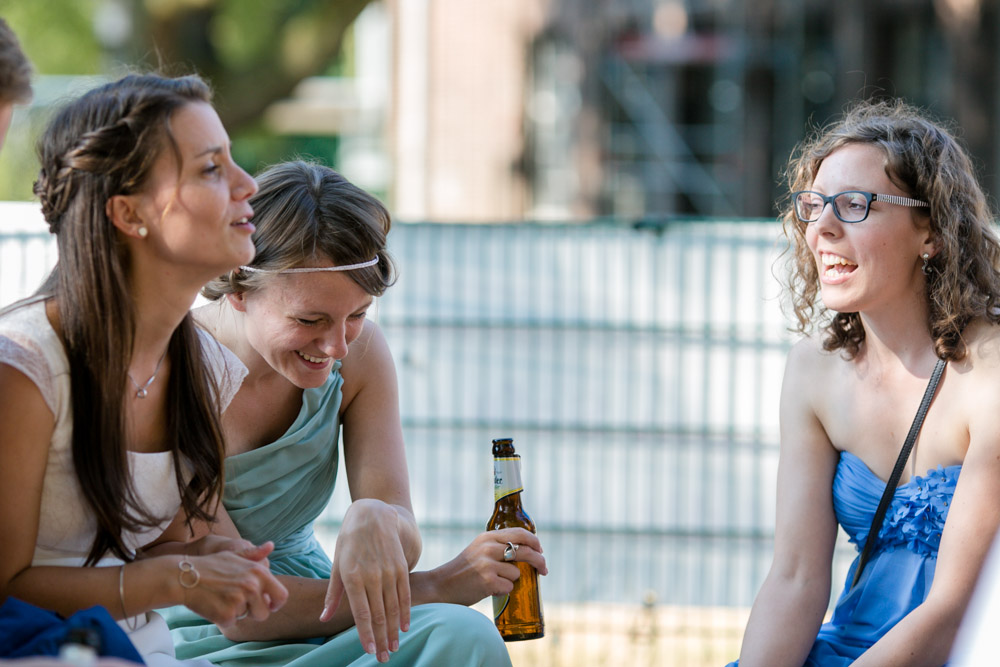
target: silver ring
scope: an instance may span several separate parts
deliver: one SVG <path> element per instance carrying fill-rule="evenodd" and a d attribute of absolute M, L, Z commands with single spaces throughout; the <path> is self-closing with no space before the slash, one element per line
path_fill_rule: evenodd
<path fill-rule="evenodd" d="M 515 560 L 517 551 L 520 545 L 514 544 L 511 542 L 507 542 L 503 554 L 503 560 L 506 562 L 510 562 Z"/>
<path fill-rule="evenodd" d="M 236 619 L 238 621 L 245 619 L 250 613 L 250 608 L 248 603 L 245 610 L 242 614 L 237 616 Z"/>

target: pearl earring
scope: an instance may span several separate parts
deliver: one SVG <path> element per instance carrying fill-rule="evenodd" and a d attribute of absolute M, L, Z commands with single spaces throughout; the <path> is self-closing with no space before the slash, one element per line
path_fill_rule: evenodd
<path fill-rule="evenodd" d="M 142 238 L 146 238 L 148 235 L 148 229 L 147 227 L 143 225 L 144 226 L 140 226 L 137 230 L 138 235 Z"/>
<path fill-rule="evenodd" d="M 929 263 L 930 255 L 926 252 L 921 255 L 923 262 L 921 269 L 925 275 L 930 275 L 932 268 Z"/>

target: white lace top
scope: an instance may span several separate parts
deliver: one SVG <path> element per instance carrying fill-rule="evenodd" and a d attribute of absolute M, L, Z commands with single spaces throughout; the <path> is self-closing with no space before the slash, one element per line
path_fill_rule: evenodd
<path fill-rule="evenodd" d="M 56 419 L 43 484 L 39 527 L 33 565 L 82 565 L 93 541 L 96 525 L 83 496 L 74 469 L 71 448 L 72 414 L 68 360 L 61 342 L 46 316 L 44 300 L 37 300 L 14 308 L 0 317 L 0 361 L 19 370 L 35 383 Z M 180 507 L 180 498 L 174 475 L 172 456 L 169 452 L 155 453 L 129 452 L 129 462 L 136 490 L 146 508 L 155 515 L 166 517 L 161 526 L 123 535 L 124 543 L 133 550 L 153 540 L 165 529 Z M 220 404 L 223 409 L 228 405 L 248 371 L 235 355 L 205 332 L 201 332 L 205 359 L 220 388 Z M 99 564 L 108 565 L 118 561 L 109 557 Z"/>

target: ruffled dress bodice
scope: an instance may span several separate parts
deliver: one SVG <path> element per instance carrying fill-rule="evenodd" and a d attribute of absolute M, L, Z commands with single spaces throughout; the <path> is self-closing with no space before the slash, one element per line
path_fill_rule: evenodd
<path fill-rule="evenodd" d="M 945 468 L 940 466 L 927 472 L 924 476 L 915 476 L 908 482 L 897 488 L 878 536 L 878 551 L 905 548 L 917 554 L 936 556 L 943 528 L 961 469 L 960 464 Z M 860 550 L 863 546 L 877 505 L 886 484 L 872 472 L 864 462 L 846 450 L 841 455 L 833 485 L 835 513 L 840 524 L 848 535 L 850 542 Z"/>
<path fill-rule="evenodd" d="M 875 549 L 856 586 L 850 587 L 859 558 L 852 563 L 847 574 L 844 590 L 838 600 L 831 620 L 823 625 L 805 665 L 847 665 L 857 658 L 925 599 L 932 583 L 940 540 L 961 469 L 960 464 L 946 467 L 939 466 L 897 488 L 878 535 Z M 838 522 L 859 551 L 865 543 L 877 505 L 885 488 L 885 482 L 872 472 L 862 460 L 849 452 L 842 452 L 833 482 L 833 505 Z"/>

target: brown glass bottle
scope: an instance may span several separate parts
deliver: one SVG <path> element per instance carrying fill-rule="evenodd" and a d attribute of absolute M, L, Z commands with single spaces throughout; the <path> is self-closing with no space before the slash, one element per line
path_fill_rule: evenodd
<path fill-rule="evenodd" d="M 544 623 L 536 569 L 529 564 L 518 561 L 520 575 L 509 595 L 493 596 L 494 622 L 504 641 L 517 641 L 544 637 Z M 523 508 L 521 502 L 522 485 L 520 471 L 520 456 L 515 453 L 512 438 L 493 439 L 495 508 L 486 528 L 492 530 L 514 527 L 521 527 L 535 533 L 535 525 Z"/>

